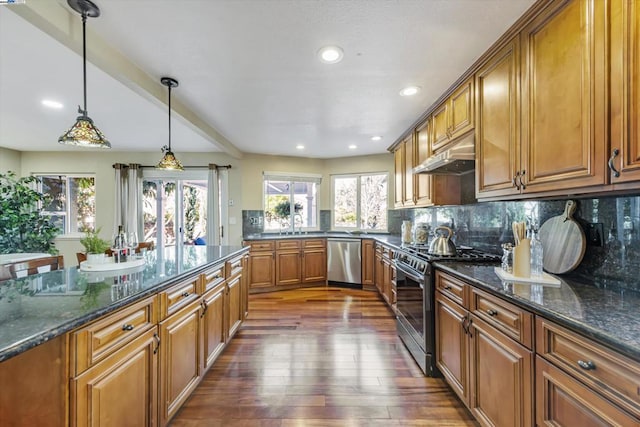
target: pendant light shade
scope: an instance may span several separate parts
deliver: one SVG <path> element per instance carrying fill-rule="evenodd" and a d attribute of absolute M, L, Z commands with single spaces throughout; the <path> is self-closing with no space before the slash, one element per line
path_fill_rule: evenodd
<path fill-rule="evenodd" d="M 78 107 L 78 111 L 81 115 L 76 118 L 76 123 L 59 138 L 58 142 L 62 144 L 91 148 L 111 148 L 111 144 L 105 137 L 103 133 L 94 125 L 93 121 L 87 114 L 86 56 L 86 17 L 98 17 L 100 14 L 100 9 L 94 3 L 89 0 L 67 0 L 70 7 L 81 15 L 82 19 L 83 41 L 83 79 L 84 101 L 84 108 Z"/>
<path fill-rule="evenodd" d="M 174 154 L 171 150 L 171 89 L 178 86 L 178 81 L 169 77 L 161 77 L 161 83 L 168 87 L 168 129 L 169 133 L 168 146 L 166 145 L 161 148 L 164 155 L 156 167 L 158 169 L 166 170 L 183 171 L 184 169 L 179 160 L 177 160 Z"/>

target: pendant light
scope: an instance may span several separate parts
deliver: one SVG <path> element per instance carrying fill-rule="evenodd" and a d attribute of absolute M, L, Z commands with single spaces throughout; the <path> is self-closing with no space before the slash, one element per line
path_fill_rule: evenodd
<path fill-rule="evenodd" d="M 91 148 L 111 148 L 111 144 L 105 137 L 103 133 L 94 125 L 93 121 L 87 114 L 86 56 L 86 17 L 98 17 L 100 13 L 99 7 L 89 0 L 67 0 L 70 7 L 81 15 L 82 19 L 83 43 L 83 56 L 84 108 L 78 107 L 78 111 L 81 115 L 77 117 L 76 123 L 59 138 L 58 142 L 62 144 Z"/>
<path fill-rule="evenodd" d="M 171 150 L 171 89 L 178 86 L 178 81 L 169 77 L 162 77 L 161 80 L 162 84 L 168 87 L 168 127 L 169 133 L 168 146 L 164 145 L 161 149 L 164 155 L 156 167 L 158 169 L 168 170 L 183 171 L 184 169 L 181 163 L 176 158 L 174 154 Z"/>

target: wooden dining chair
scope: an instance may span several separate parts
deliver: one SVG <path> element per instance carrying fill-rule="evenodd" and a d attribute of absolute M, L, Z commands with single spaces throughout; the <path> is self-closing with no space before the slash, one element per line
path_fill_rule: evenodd
<path fill-rule="evenodd" d="M 153 242 L 143 242 L 139 243 L 135 250 L 135 253 L 140 253 L 143 248 L 145 248 L 148 250 L 152 250 L 156 247 L 155 246 Z M 113 256 L 113 252 L 110 248 L 105 251 L 105 255 L 106 253 L 108 257 Z"/>
<path fill-rule="evenodd" d="M 77 252 L 76 254 L 78 265 L 82 264 L 80 263 L 87 260 L 87 256 L 85 253 Z"/>
<path fill-rule="evenodd" d="M 15 263 L 10 265 L 10 270 L 12 278 L 20 278 L 35 274 L 56 270 L 64 268 L 64 263 L 63 256 L 53 256 L 34 259 L 22 262 Z"/>

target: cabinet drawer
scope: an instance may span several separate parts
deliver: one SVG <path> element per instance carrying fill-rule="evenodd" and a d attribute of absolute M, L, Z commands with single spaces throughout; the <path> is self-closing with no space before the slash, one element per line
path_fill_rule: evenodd
<path fill-rule="evenodd" d="M 470 312 L 506 334 L 508 336 L 530 349 L 533 347 L 533 314 L 503 300 L 475 288 L 471 288 Z"/>
<path fill-rule="evenodd" d="M 252 251 L 265 251 L 274 250 L 275 248 L 275 242 L 273 241 L 253 241 L 249 242 L 245 242 L 249 244 L 251 252 Z"/>
<path fill-rule="evenodd" d="M 244 256 L 239 256 L 237 257 L 232 259 L 226 262 L 226 269 L 227 279 L 235 277 L 241 273 L 242 271 L 242 257 Z"/>
<path fill-rule="evenodd" d="M 200 280 L 199 276 L 178 284 L 166 290 L 159 293 L 160 313 L 160 320 L 166 319 L 166 317 L 199 298 L 198 290 L 199 288 L 198 284 Z"/>
<path fill-rule="evenodd" d="M 541 356 L 575 376 L 620 405 L 640 416 L 640 364 L 616 353 L 577 334 L 537 316 L 536 321 L 536 350 Z"/>
<path fill-rule="evenodd" d="M 298 249 L 302 246 L 300 240 L 293 240 L 287 239 L 285 240 L 280 240 L 276 241 L 276 248 L 277 250 L 290 249 Z"/>
<path fill-rule="evenodd" d="M 225 280 L 225 268 L 224 264 L 219 264 L 207 270 L 202 274 L 202 278 L 203 288 L 201 292 L 203 294 L 209 290 L 214 288 Z"/>
<path fill-rule="evenodd" d="M 156 305 L 156 300 L 155 296 L 133 304 L 94 322 L 70 334 L 71 362 L 71 376 L 76 376 L 105 358 L 157 324 Z"/>
<path fill-rule="evenodd" d="M 303 248 L 307 249 L 308 248 L 324 248 L 326 245 L 326 239 L 305 239 L 301 242 L 303 242 Z"/>
<path fill-rule="evenodd" d="M 467 305 L 466 289 L 467 285 L 463 282 L 449 275 L 436 271 L 436 290 L 438 290 L 452 300 L 464 307 Z"/>

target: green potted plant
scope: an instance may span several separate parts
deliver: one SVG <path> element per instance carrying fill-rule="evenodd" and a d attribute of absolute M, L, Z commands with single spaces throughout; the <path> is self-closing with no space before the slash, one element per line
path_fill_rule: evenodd
<path fill-rule="evenodd" d="M 84 237 L 79 242 L 84 246 L 87 257 L 87 261 L 94 264 L 104 262 L 105 255 L 105 251 L 110 248 L 110 241 L 100 238 L 99 234 L 101 229 L 99 228 L 93 231 L 90 230 L 86 232 Z"/>

